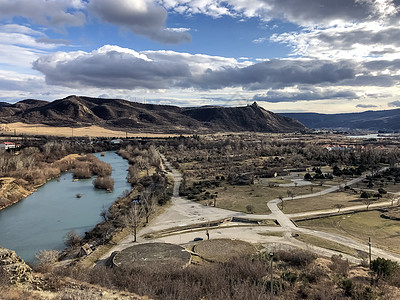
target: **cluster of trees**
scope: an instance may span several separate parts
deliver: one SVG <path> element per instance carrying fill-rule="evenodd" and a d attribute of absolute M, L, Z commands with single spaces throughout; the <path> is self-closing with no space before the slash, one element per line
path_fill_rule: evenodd
<path fill-rule="evenodd" d="M 271 177 L 276 174 L 285 175 L 285 169 L 304 169 L 308 167 L 329 165 L 334 167 L 334 176 L 351 175 L 358 175 L 367 170 L 377 170 L 381 164 L 394 164 L 400 157 L 400 151 L 397 147 L 383 149 L 372 146 L 357 145 L 347 151 L 337 150 L 328 151 L 317 141 L 311 143 L 297 139 L 283 139 L 262 135 L 253 134 L 245 135 L 202 137 L 198 136 L 169 139 L 160 145 L 161 151 L 183 171 L 190 172 L 192 176 L 202 180 L 222 175 L 228 178 L 229 174 L 251 173 L 259 177 Z M 315 175 L 308 175 L 309 180 L 318 180 L 330 178 L 332 174 L 322 174 L 316 171 Z M 354 167 L 338 167 L 340 166 L 356 166 Z"/>
<path fill-rule="evenodd" d="M 94 229 L 87 233 L 82 241 L 72 249 L 76 252 L 78 246 L 89 242 L 92 244 L 103 244 L 109 242 L 114 233 L 124 228 L 132 229 L 136 240 L 136 232 L 139 227 L 149 222 L 150 218 L 155 212 L 158 206 L 163 206 L 171 199 L 173 192 L 172 186 L 162 168 L 162 163 L 161 158 L 154 145 L 142 145 L 133 143 L 118 151 L 120 155 L 128 160 L 130 164 L 129 170 L 134 172 L 128 174 L 128 179 L 132 186 L 132 191 L 127 191 L 113 203 L 108 210 L 105 209 L 100 213 L 104 221 L 96 225 Z M 107 186 L 107 177 L 99 177 L 95 180 L 95 184 L 101 178 L 100 184 Z"/>
<path fill-rule="evenodd" d="M 304 179 L 309 181 L 316 180 L 333 179 L 333 178 L 332 174 L 327 173 L 325 174 L 324 175 L 320 168 L 313 168 L 313 169 L 315 173 L 316 174 L 312 175 L 308 172 L 304 175 Z"/>
<path fill-rule="evenodd" d="M 139 174 L 144 171 L 148 177 L 152 167 L 158 172 L 160 171 L 162 165 L 162 161 L 159 153 L 154 145 L 142 145 L 138 144 L 134 145 L 128 145 L 128 146 L 117 151 L 118 154 L 129 161 L 130 165 L 128 172 L 129 172 L 129 176 L 128 180 L 133 186 L 138 183 Z"/>

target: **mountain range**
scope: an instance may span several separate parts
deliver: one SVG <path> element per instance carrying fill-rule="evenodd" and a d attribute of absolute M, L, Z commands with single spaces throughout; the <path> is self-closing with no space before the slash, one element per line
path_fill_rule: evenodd
<path fill-rule="evenodd" d="M 66 126 L 77 127 L 94 125 L 133 132 L 137 131 L 150 132 L 183 133 L 228 132 L 253 131 L 260 132 L 293 132 L 306 130 L 305 126 L 294 119 L 270 112 L 257 105 L 257 103 L 242 107 L 222 107 L 214 106 L 192 107 L 181 107 L 165 105 L 145 104 L 119 99 L 107 99 L 78 96 L 72 96 L 50 102 L 32 99 L 25 100 L 12 104 L 0 102 L 0 123 L 7 123 L 20 122 L 34 124 L 44 124 L 54 126 Z"/>
<path fill-rule="evenodd" d="M 327 129 L 360 129 L 378 131 L 400 131 L 400 109 L 394 109 L 392 110 L 368 111 L 357 113 L 325 114 L 313 113 L 283 113 L 284 116 L 296 119 L 307 127 L 309 128 L 320 129 L 324 128 Z"/>

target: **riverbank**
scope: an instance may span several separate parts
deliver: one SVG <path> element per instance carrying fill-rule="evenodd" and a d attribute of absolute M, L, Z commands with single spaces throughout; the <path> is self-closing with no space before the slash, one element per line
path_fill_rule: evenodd
<path fill-rule="evenodd" d="M 23 186 L 19 183 L 19 179 L 12 177 L 4 177 L 0 178 L 0 211 L 21 201 L 36 191 L 37 189 L 56 177 L 52 176 L 54 177 L 46 178 L 45 182 L 32 186 L 27 185 Z M 54 164 L 58 164 L 67 162 L 70 163 L 83 155 L 75 154 L 70 154 L 54 162 Z"/>
<path fill-rule="evenodd" d="M 50 249 L 63 250 L 65 247 L 64 240 L 67 233 L 73 231 L 79 236 L 83 236 L 95 226 L 102 221 L 101 212 L 108 209 L 117 198 L 123 196 L 126 190 L 130 190 L 130 184 L 126 181 L 128 162 L 120 157 L 114 152 L 107 152 L 104 157 L 97 153 L 93 155 L 111 165 L 113 170 L 112 175 L 115 180 L 114 191 L 110 193 L 104 190 L 95 189 L 92 183 L 93 179 L 82 179 L 75 181 L 72 172 L 63 173 L 59 178 L 51 180 L 39 188 L 25 199 L 0 212 L 0 226 L 1 246 L 13 250 L 25 260 L 29 262 L 33 261 L 35 255 L 39 250 Z M 79 199 L 76 194 L 82 195 Z"/>

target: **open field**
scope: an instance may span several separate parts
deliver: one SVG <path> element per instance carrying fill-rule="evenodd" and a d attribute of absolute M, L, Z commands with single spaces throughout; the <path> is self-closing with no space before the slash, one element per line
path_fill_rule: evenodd
<path fill-rule="evenodd" d="M 232 185 L 225 183 L 221 185 L 223 186 L 212 189 L 207 189 L 211 194 L 218 193 L 217 203 L 217 207 L 242 212 L 248 212 L 246 208 L 247 205 L 252 205 L 254 210 L 252 211 L 256 214 L 268 214 L 270 212 L 267 206 L 268 201 L 278 198 L 280 196 L 287 197 L 287 192 L 290 191 L 297 195 L 302 195 L 311 193 L 311 187 L 315 193 L 325 188 L 323 187 L 315 186 L 282 187 L 270 187 L 266 185 L 257 184 L 255 185 Z M 208 199 L 203 202 L 209 201 Z"/>
<path fill-rule="evenodd" d="M 346 192 L 335 192 L 327 194 L 308 198 L 300 199 L 296 199 L 292 201 L 285 201 L 283 211 L 288 214 L 304 212 L 319 210 L 335 208 L 335 205 L 338 204 L 344 205 L 344 207 L 348 207 L 363 204 L 363 199 L 361 199 L 359 194 L 355 194 Z M 383 202 L 388 200 L 385 195 L 384 197 L 378 200 L 373 200 L 372 203 Z"/>
<path fill-rule="evenodd" d="M 49 126 L 42 124 L 27 124 L 19 122 L 15 122 L 17 123 L 0 124 L 0 132 L 8 134 L 13 134 L 14 132 L 21 136 L 21 134 L 28 135 L 47 135 L 69 137 L 73 136 L 90 137 L 136 137 L 159 138 L 167 137 L 180 136 L 177 134 L 167 134 L 159 133 L 161 134 L 151 133 L 127 133 L 123 131 L 112 130 L 100 127 L 95 125 L 84 127 L 77 128 L 67 127 L 59 127 Z"/>
<path fill-rule="evenodd" d="M 353 256 L 362 258 L 366 258 L 368 254 L 363 252 L 358 251 L 354 249 L 341 244 L 337 243 L 317 237 L 310 235 L 302 233 L 295 237 L 295 238 L 307 244 L 309 244 L 314 245 L 319 247 L 336 251 Z"/>
<path fill-rule="evenodd" d="M 253 255 L 257 253 L 257 250 L 255 246 L 249 243 L 240 240 L 220 239 L 214 239 L 210 240 L 205 240 L 198 243 L 194 248 L 194 252 L 198 254 L 201 257 L 209 261 L 215 261 L 224 262 L 228 261 L 233 258 L 241 256 Z"/>
<path fill-rule="evenodd" d="M 369 211 L 350 214 L 311 220 L 299 221 L 296 222 L 298 226 L 317 230 L 330 232 L 350 237 L 361 242 L 367 243 L 370 236 L 372 240 L 372 245 L 397 253 L 400 253 L 400 221 L 386 219 L 379 217 L 382 213 L 377 210 Z"/>

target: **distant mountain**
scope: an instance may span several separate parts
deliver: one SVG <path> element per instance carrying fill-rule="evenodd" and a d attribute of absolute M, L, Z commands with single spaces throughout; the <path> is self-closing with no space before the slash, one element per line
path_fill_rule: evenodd
<path fill-rule="evenodd" d="M 14 122 L 37 123 L 55 126 L 80 126 L 97 125 L 109 128 L 120 129 L 128 131 L 169 132 L 186 133 L 228 131 L 284 132 L 303 131 L 307 128 L 296 120 L 267 111 L 254 103 L 245 107 L 235 107 L 229 108 L 214 106 L 209 106 L 190 108 L 185 108 L 173 106 L 137 103 L 119 99 L 107 99 L 73 96 L 51 102 L 30 99 L 21 101 L 15 104 L 0 105 L 0 123 L 7 123 Z"/>
<path fill-rule="evenodd" d="M 296 119 L 297 120 L 309 128 L 343 128 L 354 129 L 377 130 L 397 131 L 400 130 L 400 109 L 392 109 L 394 110 L 369 111 L 358 113 L 325 114 L 311 113 L 283 113 L 284 116 Z"/>

